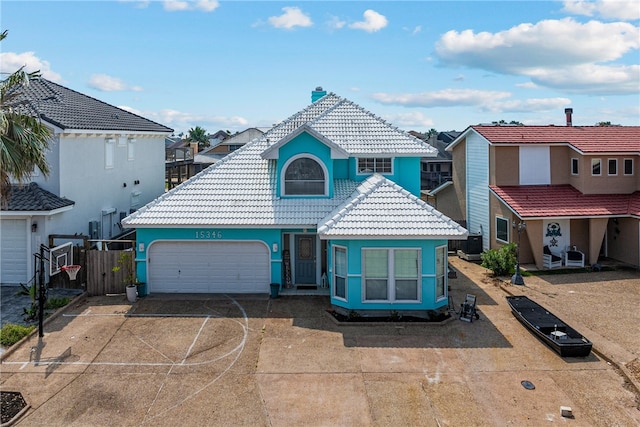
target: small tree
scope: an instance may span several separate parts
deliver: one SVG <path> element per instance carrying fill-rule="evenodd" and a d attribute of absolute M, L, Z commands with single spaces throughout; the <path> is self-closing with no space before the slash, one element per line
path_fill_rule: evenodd
<path fill-rule="evenodd" d="M 509 243 L 497 249 L 492 249 L 485 251 L 481 254 L 482 266 L 492 271 L 494 276 L 501 276 L 509 274 L 514 270 L 516 262 L 516 247 L 515 243 Z"/>

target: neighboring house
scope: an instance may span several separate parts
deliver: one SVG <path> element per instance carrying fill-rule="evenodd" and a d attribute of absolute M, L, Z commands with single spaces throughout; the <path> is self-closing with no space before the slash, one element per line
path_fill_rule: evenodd
<path fill-rule="evenodd" d="M 562 258 L 569 248 L 583 253 L 585 265 L 597 263 L 600 255 L 638 267 L 640 263 L 640 127 L 616 126 L 571 126 L 572 109 L 567 109 L 567 126 L 521 126 L 481 125 L 468 127 L 447 149 L 453 153 L 453 183 L 438 189 L 435 206 L 450 217 L 464 219 L 470 232 L 482 234 L 483 249 L 496 248 L 506 243 L 518 241 L 517 225 L 524 221 L 527 228 L 521 232 L 521 263 L 535 263 L 538 268 L 544 268 L 544 246 Z"/>
<path fill-rule="evenodd" d="M 46 180 L 37 169 L 25 186 L 14 186 L 8 206 L 0 211 L 2 241 L 0 270 L 2 283 L 26 283 L 33 277 L 33 253 L 37 252 L 41 244 L 48 244 L 48 236 L 52 234 L 83 234 L 95 239 L 108 239 L 121 233 L 120 220 L 164 192 L 163 166 L 165 137 L 171 134 L 172 129 L 41 78 L 33 81 L 23 91 L 29 109 L 25 112 L 37 115 L 52 131 L 53 136 L 47 158 L 51 172 Z"/>
<path fill-rule="evenodd" d="M 149 293 L 268 293 L 271 282 L 295 290 L 329 285 L 332 305 L 343 310 L 373 310 L 418 311 L 447 309 L 447 245 L 449 239 L 466 239 L 467 231 L 420 200 L 420 157 L 435 156 L 435 150 L 427 144 L 394 127 L 350 101 L 319 89 L 312 93 L 312 104 L 227 156 L 180 186 L 175 188 L 123 220 L 124 226 L 137 229 L 137 273 Z"/>
<path fill-rule="evenodd" d="M 210 146 L 214 146 L 217 145 L 226 139 L 229 138 L 229 134 L 222 130 L 218 130 L 215 134 L 211 134 L 207 137 L 209 141 Z"/>
<path fill-rule="evenodd" d="M 436 137 L 430 137 L 421 134 L 416 136 L 424 140 L 432 146 L 437 149 L 438 153 L 435 158 L 429 157 L 421 159 L 421 189 L 427 192 L 436 188 L 452 179 L 452 156 L 450 152 L 446 151 L 446 148 L 461 132 L 450 131 L 448 132 L 439 132 Z"/>
<path fill-rule="evenodd" d="M 218 161 L 228 154 L 243 146 L 247 143 L 263 135 L 265 131 L 255 128 L 249 128 L 245 130 L 227 138 L 219 144 L 208 148 L 196 154 L 193 162 L 194 166 L 194 174 L 200 172 Z"/>

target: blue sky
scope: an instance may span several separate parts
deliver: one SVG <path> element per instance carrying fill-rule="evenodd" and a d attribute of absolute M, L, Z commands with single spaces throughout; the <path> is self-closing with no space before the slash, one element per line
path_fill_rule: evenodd
<path fill-rule="evenodd" d="M 1 1 L 0 28 L 10 33 L 0 45 L 0 72 L 11 72 L 23 65 L 62 85 L 174 128 L 178 134 L 198 125 L 212 133 L 218 130 L 242 131 L 248 127 L 268 127 L 309 105 L 311 92 L 317 85 L 351 100 L 404 130 L 462 130 L 473 124 L 515 120 L 527 124 L 565 124 L 564 108 L 573 107 L 573 125 L 592 125 L 603 120 L 622 125 L 640 125 L 640 7 L 638 0 L 554 1 L 318 1 L 66 1 Z"/>

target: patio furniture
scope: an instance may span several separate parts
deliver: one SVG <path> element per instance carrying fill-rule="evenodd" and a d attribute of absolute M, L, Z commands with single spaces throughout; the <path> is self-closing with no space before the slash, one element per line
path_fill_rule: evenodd
<path fill-rule="evenodd" d="M 562 263 L 563 261 L 562 257 L 553 253 L 552 252 L 548 245 L 545 245 L 543 249 L 543 267 L 549 269 L 562 267 Z"/>
<path fill-rule="evenodd" d="M 584 267 L 585 257 L 584 253 L 580 251 L 573 249 L 575 250 L 568 250 L 565 254 L 565 266 L 570 267 Z"/>

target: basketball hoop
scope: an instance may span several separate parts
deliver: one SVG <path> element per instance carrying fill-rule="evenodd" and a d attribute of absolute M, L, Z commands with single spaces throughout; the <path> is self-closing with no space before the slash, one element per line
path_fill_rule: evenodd
<path fill-rule="evenodd" d="M 64 266 L 60 268 L 67 273 L 71 281 L 77 280 L 76 279 L 77 274 L 82 267 L 79 265 L 66 265 L 68 266 Z"/>

